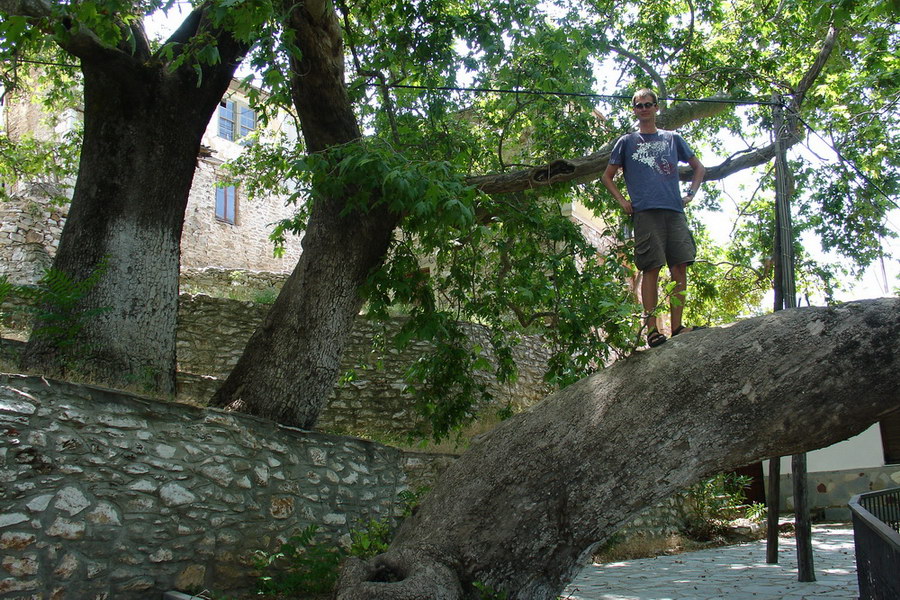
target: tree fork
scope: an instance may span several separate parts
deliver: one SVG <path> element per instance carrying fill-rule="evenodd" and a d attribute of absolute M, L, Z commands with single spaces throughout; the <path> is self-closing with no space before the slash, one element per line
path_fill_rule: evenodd
<path fill-rule="evenodd" d="M 900 299 L 879 299 L 826 308 L 793 309 L 742 321 L 732 326 L 692 332 L 655 349 L 640 352 L 545 399 L 532 410 L 508 420 L 482 438 L 447 471 L 413 517 L 405 520 L 387 553 L 368 561 L 351 560 L 342 573 L 336 597 L 341 600 L 477 599 L 476 582 L 520 600 L 556 598 L 596 544 L 605 541 L 640 510 L 709 475 L 769 457 L 792 454 L 826 446 L 855 435 L 897 406 L 893 375 L 900 366 L 900 355 L 893 343 L 900 334 Z"/>

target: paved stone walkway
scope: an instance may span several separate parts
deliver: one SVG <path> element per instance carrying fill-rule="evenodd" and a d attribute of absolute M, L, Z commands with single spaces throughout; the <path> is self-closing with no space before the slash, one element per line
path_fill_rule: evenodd
<path fill-rule="evenodd" d="M 736 545 L 669 556 L 587 566 L 568 587 L 561 598 L 568 600 L 856 600 L 858 595 L 852 525 L 847 524 L 813 525 L 814 566 L 817 581 L 806 583 L 797 582 L 797 563 L 794 537 L 781 537 L 779 543 L 779 564 L 770 565 L 765 562 L 766 545 L 764 540 Z"/>

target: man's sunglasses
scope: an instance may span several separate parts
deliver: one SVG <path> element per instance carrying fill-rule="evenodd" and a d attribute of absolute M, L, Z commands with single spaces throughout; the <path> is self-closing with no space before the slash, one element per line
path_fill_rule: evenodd
<path fill-rule="evenodd" d="M 657 105 L 657 103 L 655 102 L 648 102 L 644 103 L 637 103 L 633 104 L 633 108 L 635 109 L 639 109 L 643 108 L 646 109 L 651 108 Z"/>

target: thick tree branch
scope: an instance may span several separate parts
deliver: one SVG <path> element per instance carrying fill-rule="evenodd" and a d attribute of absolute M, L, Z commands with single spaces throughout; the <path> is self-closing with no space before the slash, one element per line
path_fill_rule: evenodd
<path fill-rule="evenodd" d="M 170 36 L 166 41 L 166 44 L 175 44 L 179 45 L 187 43 L 197 32 L 204 12 L 202 8 L 197 8 L 192 11 L 182 22 L 179 26 Z"/>
<path fill-rule="evenodd" d="M 49 24 L 55 19 L 59 20 L 67 30 L 67 39 L 56 40 L 60 47 L 74 56 L 85 59 L 107 58 L 125 56 L 121 51 L 102 42 L 94 32 L 65 14 L 61 15 L 55 12 L 51 3 L 44 0 L 0 0 L 0 12 L 10 15 L 21 16 L 37 19 L 44 20 Z M 44 32 L 50 34 L 56 33 L 51 25 Z"/>
<path fill-rule="evenodd" d="M 838 37 L 839 30 L 832 26 L 829 30 L 824 40 L 816 59 L 801 79 L 794 91 L 794 105 L 798 108 L 802 103 L 806 94 L 813 85 L 822 71 L 836 45 Z"/>
<path fill-rule="evenodd" d="M 559 159 L 541 167 L 504 173 L 469 177 L 467 181 L 483 192 L 489 194 L 509 193 L 566 182 L 581 184 L 597 179 L 606 168 L 613 143 L 609 143 L 596 153 L 573 159 Z M 690 122 L 720 114 L 733 105 L 721 100 L 729 100 L 734 97 L 728 94 L 699 101 L 689 101 L 680 103 L 660 113 L 657 120 L 659 127 L 665 129 L 676 129 Z M 837 42 L 837 29 L 831 28 L 816 59 L 794 89 L 794 97 L 789 114 L 793 131 L 797 126 L 797 119 L 790 116 L 798 111 L 804 97 L 824 68 Z M 775 151 L 774 143 L 762 148 L 751 151 L 735 159 L 731 157 L 719 165 L 708 167 L 705 180 L 719 180 L 739 171 L 766 163 L 774 157 Z M 690 168 L 680 167 L 679 178 L 688 182 L 691 178 Z M 782 142 L 790 146 L 800 142 L 800 137 L 795 135 Z"/>
<path fill-rule="evenodd" d="M 541 187 L 562 182 L 585 183 L 599 178 L 606 166 L 613 143 L 608 143 L 599 152 L 575 159 L 560 159 L 540 167 L 497 174 L 470 177 L 467 182 L 488 194 L 508 193 Z M 689 101 L 681 103 L 661 113 L 658 119 L 660 127 L 668 129 L 675 129 L 689 122 L 720 114 L 733 105 L 722 101 L 731 99 L 730 95 L 712 97 L 703 101 Z"/>
<path fill-rule="evenodd" d="M 649 63 L 640 56 L 620 46 L 614 44 L 610 44 L 609 48 L 634 62 L 644 70 L 653 80 L 656 85 L 656 91 L 662 102 L 668 96 L 667 87 L 664 79 Z M 660 105 L 665 108 L 665 103 Z"/>
<path fill-rule="evenodd" d="M 38 18 L 49 18 L 52 12 L 52 8 L 50 3 L 44 0 L 0 0 L 0 12 L 10 15 Z"/>
<path fill-rule="evenodd" d="M 638 353 L 545 399 L 530 411 L 506 421 L 475 443 L 443 476 L 413 517 L 404 522 L 388 552 L 369 561 L 351 561 L 340 578 L 338 600 L 389 600 L 472 599 L 480 597 L 473 584 L 478 582 L 514 600 L 555 599 L 595 544 L 606 540 L 642 509 L 707 476 L 767 458 L 822 448 L 856 434 L 898 407 L 894 378 L 900 364 L 900 352 L 894 342 L 900 335 L 900 298 L 854 302 L 839 307 L 790 309 L 740 322 L 730 327 L 693 332 L 671 340 L 659 348 Z"/>

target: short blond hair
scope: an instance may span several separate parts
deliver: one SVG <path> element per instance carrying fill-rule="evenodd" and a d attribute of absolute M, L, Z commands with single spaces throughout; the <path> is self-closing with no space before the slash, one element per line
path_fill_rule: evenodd
<path fill-rule="evenodd" d="M 648 88 L 642 88 L 637 90 L 634 94 L 632 98 L 632 104 L 639 98 L 647 96 L 651 97 L 654 103 L 658 103 L 658 98 L 656 93 L 652 89 Z"/>

